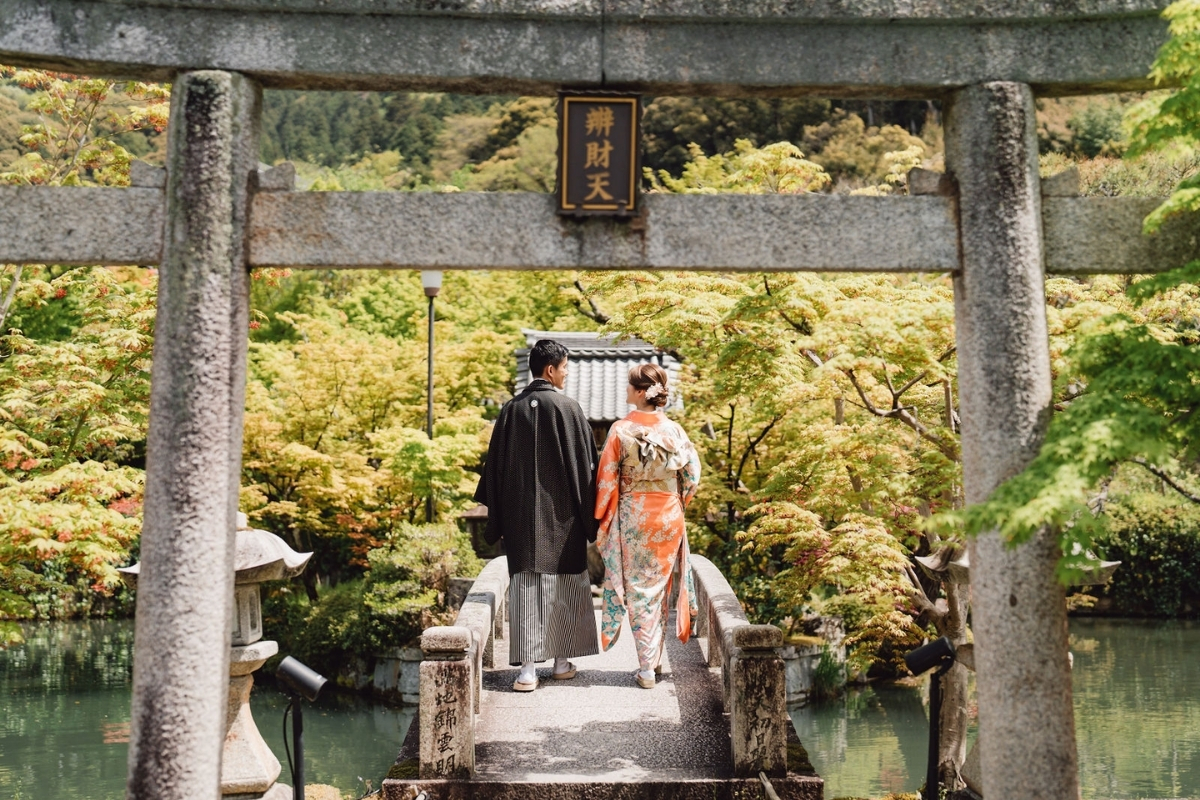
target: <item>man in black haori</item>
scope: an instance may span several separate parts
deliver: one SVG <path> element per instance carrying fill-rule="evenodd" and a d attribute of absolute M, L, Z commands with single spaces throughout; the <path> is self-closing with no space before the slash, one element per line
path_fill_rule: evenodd
<path fill-rule="evenodd" d="M 586 556 L 587 543 L 596 539 L 596 522 L 593 518 L 596 451 L 590 427 L 577 401 L 561 393 L 568 373 L 568 349 L 554 340 L 539 340 L 529 352 L 531 383 L 503 407 L 493 429 L 484 470 L 474 497 L 489 509 L 485 539 L 490 543 L 504 539 L 509 571 L 510 663 L 521 667 L 513 687 L 517 691 L 533 691 L 537 686 L 536 663 L 554 657 L 553 679 L 563 680 L 575 677 L 578 668 L 567 659 L 599 653 Z"/>

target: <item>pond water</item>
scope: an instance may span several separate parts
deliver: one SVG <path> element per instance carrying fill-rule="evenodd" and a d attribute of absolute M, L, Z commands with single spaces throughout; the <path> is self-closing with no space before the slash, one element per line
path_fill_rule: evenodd
<path fill-rule="evenodd" d="M 67 798 L 74 800 L 123 799 L 128 749 L 133 638 L 132 620 L 40 624 L 26 627 L 26 644 L 0 652 L 0 797 L 24 800 Z M 306 783 L 328 783 L 357 796 L 378 788 L 399 749 L 416 709 L 387 707 L 326 691 L 315 705 L 305 706 Z M 287 700 L 273 688 L 256 686 L 251 697 L 252 712 L 266 742 L 287 769 L 283 745 L 282 719 Z"/>
<path fill-rule="evenodd" d="M 1084 800 L 1200 798 L 1200 623 L 1089 619 L 1071 619 L 1071 648 L 1074 655 L 1073 679 L 1081 787 Z M 915 791 L 924 781 L 928 730 L 922 690 L 880 686 L 853 691 L 837 700 L 792 711 L 792 717 L 814 765 L 826 782 L 825 798 L 876 797 L 888 792 Z"/>
<path fill-rule="evenodd" d="M 91 621 L 28 626 L 26 645 L 0 651 L 0 797 L 28 800 L 51 798 L 106 800 L 123 797 L 128 745 L 133 626 L 131 621 Z M 1070 624 L 1081 780 L 1084 800 L 1200 797 L 1200 623 L 1073 619 Z M 826 797 L 878 797 L 889 791 L 914 791 L 923 781 L 928 730 L 922 690 L 880 686 L 854 691 L 835 701 L 795 710 L 791 716 L 816 768 L 826 780 Z M 330 692 L 305 710 L 306 781 L 333 785 L 356 796 L 377 787 L 396 755 L 414 711 L 381 706 Z M 256 687 L 252 699 L 253 714 L 269 746 L 282 759 L 283 696 L 269 687 Z"/>

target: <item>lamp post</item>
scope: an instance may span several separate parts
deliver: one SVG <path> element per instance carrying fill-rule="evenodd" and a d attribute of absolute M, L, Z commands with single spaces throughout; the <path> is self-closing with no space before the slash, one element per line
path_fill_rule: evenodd
<path fill-rule="evenodd" d="M 442 271 L 421 271 L 421 280 L 425 295 L 428 299 L 428 346 L 427 369 L 427 434 L 429 438 L 433 439 L 433 367 L 434 345 L 434 301 L 440 290 L 442 282 Z M 434 520 L 434 501 L 433 492 L 431 486 L 426 502 L 426 522 L 431 524 Z"/>

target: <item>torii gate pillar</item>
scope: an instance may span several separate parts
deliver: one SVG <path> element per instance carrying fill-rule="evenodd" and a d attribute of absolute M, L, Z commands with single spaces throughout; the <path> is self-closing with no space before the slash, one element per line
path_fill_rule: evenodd
<path fill-rule="evenodd" d="M 1052 390 L 1045 303 L 1041 202 L 1033 93 L 1027 84 L 995 82 L 968 87 L 953 94 L 946 116 L 946 159 L 959 185 L 960 269 L 954 281 L 955 294 L 965 502 L 983 502 L 1001 482 L 1019 473 L 1038 452 L 1051 414 Z M 1079 793 L 1064 589 L 1054 575 L 1060 552 L 1053 532 L 1044 532 L 1019 547 L 1009 549 L 995 532 L 979 536 L 970 546 L 971 578 L 979 703 L 981 772 L 985 798 L 1077 800 Z"/>
<path fill-rule="evenodd" d="M 167 211 L 159 280 L 152 374 L 144 522 L 136 621 L 131 742 L 127 798 L 143 800 L 217 800 L 219 788 L 232 615 L 237 501 L 240 472 L 248 322 L 248 271 L 244 245 L 250 176 L 257 163 L 260 90 L 256 84 L 235 72 L 203 71 L 180 74 L 174 82 L 168 141 Z"/>

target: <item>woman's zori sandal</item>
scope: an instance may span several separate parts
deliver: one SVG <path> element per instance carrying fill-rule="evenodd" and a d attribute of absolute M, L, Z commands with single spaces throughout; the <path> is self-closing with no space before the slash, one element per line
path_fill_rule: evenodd
<path fill-rule="evenodd" d="M 569 680 L 576 677 L 578 670 L 577 666 L 570 662 L 567 665 L 568 668 L 562 672 L 552 672 L 551 678 L 555 680 Z"/>

